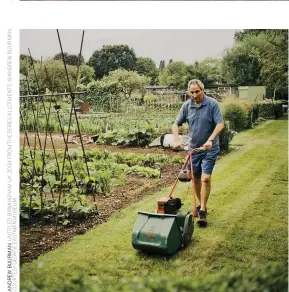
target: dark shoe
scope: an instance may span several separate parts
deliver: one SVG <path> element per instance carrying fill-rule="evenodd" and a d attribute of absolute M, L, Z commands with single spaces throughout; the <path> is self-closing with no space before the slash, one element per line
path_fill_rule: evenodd
<path fill-rule="evenodd" d="M 197 213 L 196 211 L 197 215 L 198 216 L 199 216 L 199 212 L 201 208 L 200 204 L 199 206 L 196 207 Z M 205 212 L 206 212 L 207 215 L 207 208 Z"/>
<path fill-rule="evenodd" d="M 198 218 L 197 223 L 199 226 L 200 227 L 206 227 L 207 225 L 207 219 L 206 221 L 207 212 L 203 210 L 200 210 L 198 213 Z"/>

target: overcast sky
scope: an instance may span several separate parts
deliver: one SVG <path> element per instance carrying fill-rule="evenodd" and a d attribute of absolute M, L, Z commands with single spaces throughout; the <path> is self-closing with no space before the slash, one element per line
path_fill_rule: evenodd
<path fill-rule="evenodd" d="M 194 29 L 168 30 L 142 30 L 138 29 L 134 30 L 117 30 L 91 29 L 85 31 L 83 49 L 83 56 L 87 62 L 94 51 L 101 48 L 103 45 L 126 44 L 133 48 L 138 57 L 150 57 L 159 65 L 160 60 L 167 60 L 172 59 L 175 61 L 183 61 L 188 64 L 197 61 L 201 61 L 208 57 L 221 57 L 224 49 L 232 47 L 233 43 L 233 38 L 235 30 L 229 29 L 219 30 L 198 30 Z M 47 29 L 41 30 L 28 29 L 30 30 L 20 30 L 20 54 L 28 54 L 28 47 L 33 57 L 37 59 L 51 57 L 60 52 L 60 48 L 56 30 Z M 76 30 L 68 29 L 66 30 L 59 30 L 63 49 L 66 52 L 73 54 L 79 54 L 82 30 Z"/>

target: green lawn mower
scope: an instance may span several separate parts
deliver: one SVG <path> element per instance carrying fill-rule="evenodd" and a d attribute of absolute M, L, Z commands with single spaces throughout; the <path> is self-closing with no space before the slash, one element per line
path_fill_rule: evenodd
<path fill-rule="evenodd" d="M 155 213 L 145 212 L 138 212 L 138 218 L 133 228 L 132 237 L 132 244 L 135 249 L 151 253 L 156 253 L 166 255 L 172 255 L 182 248 L 188 246 L 191 240 L 194 229 L 194 219 L 196 216 L 196 197 L 193 182 L 192 185 L 192 189 L 194 205 L 194 212 L 189 211 L 183 214 L 180 210 L 182 204 L 181 199 L 171 197 L 179 181 L 184 182 L 190 182 L 193 178 L 192 172 L 186 169 L 187 164 L 190 159 L 191 170 L 192 168 L 192 157 L 193 153 L 205 150 L 202 148 L 195 148 L 188 153 L 182 168 L 168 196 L 161 198 L 157 201 L 157 209 Z"/>

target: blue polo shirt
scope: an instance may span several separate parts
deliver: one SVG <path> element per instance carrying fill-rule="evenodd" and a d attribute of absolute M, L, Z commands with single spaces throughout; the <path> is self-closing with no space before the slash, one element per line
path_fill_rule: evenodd
<path fill-rule="evenodd" d="M 201 104 L 198 108 L 195 103 L 192 99 L 187 100 L 183 105 L 177 117 L 175 123 L 179 126 L 186 122 L 188 123 L 189 129 L 190 144 L 189 147 L 191 149 L 202 146 L 208 139 L 213 132 L 215 128 L 218 123 L 224 123 L 223 119 L 221 115 L 221 111 L 218 102 L 214 99 L 205 95 Z M 219 146 L 219 137 L 217 137 L 214 142 L 213 145 L 214 148 Z"/>

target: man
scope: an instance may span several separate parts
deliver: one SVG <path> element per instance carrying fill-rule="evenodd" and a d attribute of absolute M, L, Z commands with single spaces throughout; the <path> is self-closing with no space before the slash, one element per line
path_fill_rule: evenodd
<path fill-rule="evenodd" d="M 190 136 L 189 150 L 200 147 L 204 147 L 205 151 L 201 152 L 197 152 L 193 154 L 193 165 L 194 183 L 196 194 L 201 205 L 197 207 L 198 213 L 198 220 L 197 222 L 199 226 L 207 226 L 207 222 L 206 218 L 207 212 L 207 202 L 210 194 L 211 186 L 211 177 L 215 162 L 219 153 L 219 138 L 218 136 L 224 128 L 224 123 L 218 102 L 214 99 L 205 95 L 204 92 L 204 85 L 200 80 L 194 79 L 188 82 L 188 92 L 191 98 L 184 103 L 180 110 L 175 122 L 172 127 L 172 131 L 174 138 L 174 147 L 179 149 L 185 147 L 179 137 L 179 128 L 183 123 L 187 122 L 189 127 L 189 138 Z M 188 163 L 188 167 L 190 170 L 190 163 Z"/>

